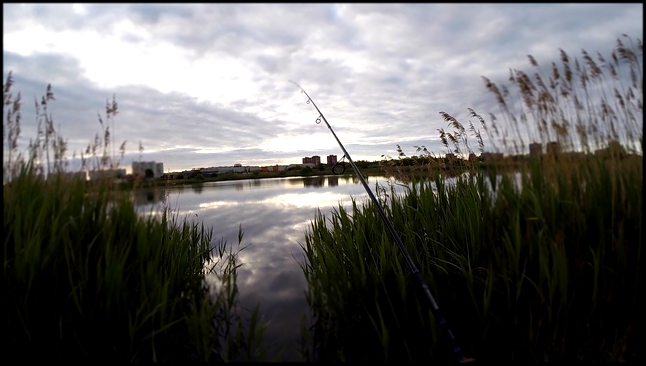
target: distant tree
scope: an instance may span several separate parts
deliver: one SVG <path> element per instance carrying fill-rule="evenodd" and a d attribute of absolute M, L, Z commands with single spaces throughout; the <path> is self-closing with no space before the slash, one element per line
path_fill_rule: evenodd
<path fill-rule="evenodd" d="M 154 178 L 154 173 L 152 169 L 146 169 L 145 172 L 145 177 L 146 179 L 150 179 Z"/>
<path fill-rule="evenodd" d="M 608 145 L 606 149 L 608 153 L 614 156 L 624 157 L 626 154 L 626 150 L 617 140 L 613 140 L 608 143 Z"/>
<path fill-rule="evenodd" d="M 358 168 L 362 169 L 366 169 L 370 166 L 370 162 L 369 162 L 365 160 L 359 160 L 355 162 L 355 164 Z"/>
<path fill-rule="evenodd" d="M 326 165 L 324 164 L 318 164 L 317 168 L 318 168 L 319 171 L 324 171 L 326 169 Z"/>

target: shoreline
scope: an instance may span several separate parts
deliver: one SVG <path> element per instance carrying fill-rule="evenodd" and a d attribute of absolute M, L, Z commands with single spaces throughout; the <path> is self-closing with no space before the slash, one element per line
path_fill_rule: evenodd
<path fill-rule="evenodd" d="M 302 173 L 301 171 L 277 172 L 236 173 L 228 173 L 218 177 L 179 179 L 165 180 L 161 179 L 150 181 L 144 181 L 135 186 L 138 188 L 177 186 L 212 182 L 229 181 L 264 179 L 273 178 L 296 177 L 316 177 L 332 175 L 341 176 L 357 176 L 352 168 L 348 166 L 344 173 L 338 175 L 333 173 L 331 169 L 326 169 L 321 171 L 313 170 L 309 173 Z M 360 170 L 365 175 L 383 175 L 387 174 L 381 167 L 367 167 Z M 133 186 L 133 183 L 124 183 L 123 186 Z"/>

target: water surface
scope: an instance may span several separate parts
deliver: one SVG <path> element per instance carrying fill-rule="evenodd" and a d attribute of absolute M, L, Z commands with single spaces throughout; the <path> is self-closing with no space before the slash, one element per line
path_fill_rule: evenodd
<path fill-rule="evenodd" d="M 366 203 L 369 198 L 363 186 L 356 177 L 331 175 L 312 177 L 291 177 L 214 182 L 137 191 L 135 197 L 139 210 L 143 212 L 152 212 L 165 202 L 182 217 L 187 216 L 192 220 L 213 228 L 213 239 L 215 243 L 223 240 L 237 246 L 240 225 L 244 234 L 241 245 L 245 247 L 239 254 L 238 259 L 242 265 L 238 271 L 238 282 L 241 304 L 249 308 L 260 302 L 263 318 L 270 322 L 264 337 L 267 344 L 288 345 L 281 360 L 290 361 L 302 361 L 299 349 L 301 319 L 305 315 L 309 320 L 309 310 L 305 297 L 306 283 L 300 264 L 305 261 L 301 244 L 305 244 L 305 234 L 319 209 L 322 214 L 327 215 L 340 205 L 351 210 L 351 199 Z M 377 195 L 376 185 L 387 188 L 396 181 L 381 176 L 368 177 L 368 186 Z M 396 191 L 401 192 L 405 190 L 402 186 L 395 184 Z"/>

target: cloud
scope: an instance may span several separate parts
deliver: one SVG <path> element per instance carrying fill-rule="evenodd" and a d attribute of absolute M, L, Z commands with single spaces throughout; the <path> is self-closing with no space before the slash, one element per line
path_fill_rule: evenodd
<path fill-rule="evenodd" d="M 485 90 L 482 75 L 496 82 L 505 82 L 511 69 L 529 70 L 528 54 L 545 67 L 558 60 L 560 48 L 577 57 L 581 49 L 608 54 L 622 33 L 641 39 L 643 32 L 643 4 L 55 4 L 4 4 L 3 78 L 11 69 L 25 101 L 41 96 L 50 82 L 58 99 L 50 106 L 73 150 L 81 150 L 99 129 L 96 113 L 103 110 L 106 100 L 116 94 L 120 112 L 115 121 L 115 136 L 118 141 L 127 140 L 131 155 L 137 155 L 138 140 L 142 140 L 147 157 L 159 159 L 178 169 L 204 165 L 225 165 L 243 161 L 249 164 L 299 162 L 302 156 L 338 154 L 339 148 L 325 126 L 313 124 L 318 114 L 289 79 L 299 82 L 313 98 L 353 157 L 374 160 L 393 152 L 397 144 L 413 152 L 413 144 L 424 145 L 439 153 L 444 149 L 437 141 L 438 129 L 447 127 L 438 112 L 446 112 L 468 124 L 468 107 L 487 117 L 499 111 L 494 96 Z M 37 122 L 28 102 L 24 103 L 23 143 L 34 134 Z"/>

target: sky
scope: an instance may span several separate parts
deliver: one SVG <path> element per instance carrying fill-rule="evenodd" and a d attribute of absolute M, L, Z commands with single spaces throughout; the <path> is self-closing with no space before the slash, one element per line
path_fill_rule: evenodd
<path fill-rule="evenodd" d="M 305 156 L 344 155 L 325 123 L 316 124 L 318 113 L 291 80 L 301 85 L 319 108 L 353 160 L 381 160 L 383 155 L 396 157 L 398 144 L 407 155 L 415 155 L 417 145 L 439 155 L 447 153 L 439 138 L 438 128 L 448 129 L 439 112 L 446 112 L 464 123 L 470 121 L 468 107 L 485 117 L 500 110 L 493 95 L 486 90 L 482 77 L 504 84 L 510 69 L 529 69 L 528 54 L 544 66 L 558 60 L 559 48 L 576 57 L 582 49 L 609 54 L 622 34 L 643 40 L 643 4 L 347 4 L 207 4 L 4 4 L 3 9 L 3 84 L 11 70 L 14 80 L 14 92 L 20 91 L 23 100 L 20 145 L 25 148 L 38 132 L 33 98 L 41 99 L 50 83 L 56 99 L 47 106 L 57 130 L 68 142 L 68 158 L 77 157 L 102 129 L 97 115 L 105 116 L 105 104 L 115 98 L 119 108 L 111 129 L 117 147 L 126 141 L 122 166 L 130 170 L 131 163 L 138 160 L 163 162 L 165 172 L 237 164 L 253 166 L 299 164 Z"/>

